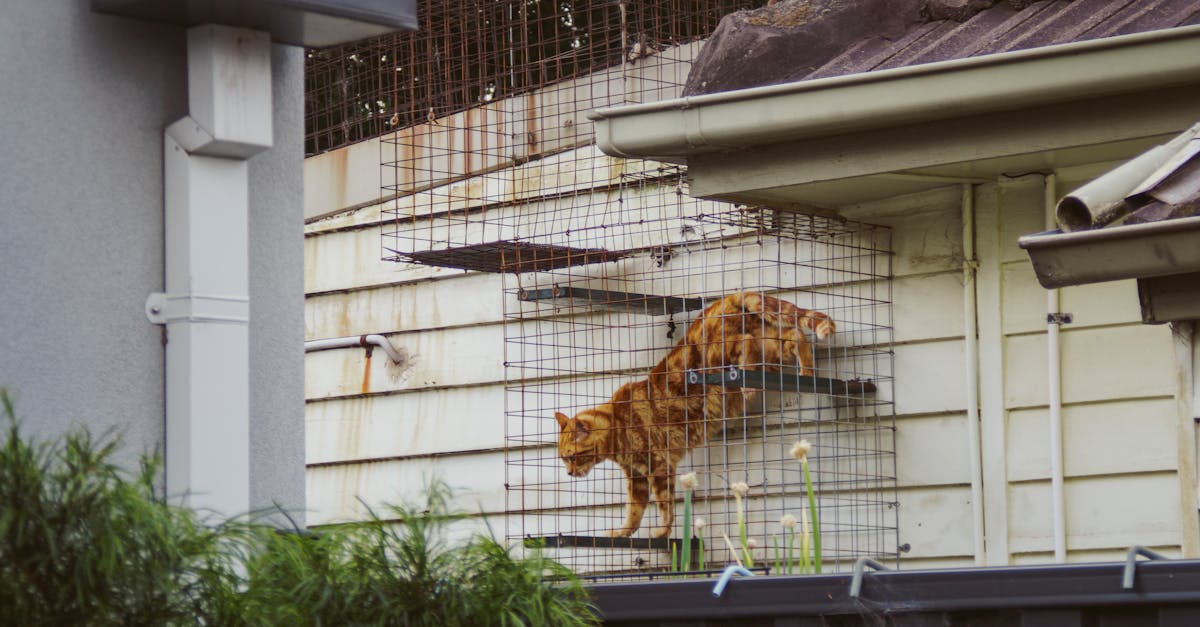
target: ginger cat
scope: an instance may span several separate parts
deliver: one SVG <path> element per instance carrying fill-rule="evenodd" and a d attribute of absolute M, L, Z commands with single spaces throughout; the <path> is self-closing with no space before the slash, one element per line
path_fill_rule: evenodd
<path fill-rule="evenodd" d="M 686 452 L 719 432 L 725 417 L 743 414 L 745 401 L 759 391 L 750 389 L 686 385 L 686 369 L 722 370 L 729 366 L 780 371 L 778 364 L 799 363 L 801 374 L 813 374 L 813 352 L 801 328 L 807 328 L 821 340 L 835 333 L 835 323 L 824 313 L 802 309 L 789 302 L 755 292 L 733 293 L 707 307 L 688 328 L 682 340 L 652 369 L 646 379 L 621 385 L 607 403 L 582 411 L 572 418 L 560 412 L 554 413 L 561 430 L 557 451 L 571 477 L 583 477 L 598 463 L 611 459 L 621 467 L 627 479 L 628 502 L 624 526 L 609 533 L 614 537 L 629 537 L 639 528 L 652 488 L 663 525 L 651 532 L 653 538 L 668 536 L 673 522 L 674 486 L 677 465 Z"/>

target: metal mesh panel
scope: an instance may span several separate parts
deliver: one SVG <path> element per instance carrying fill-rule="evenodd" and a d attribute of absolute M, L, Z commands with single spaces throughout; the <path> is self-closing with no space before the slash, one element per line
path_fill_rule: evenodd
<path fill-rule="evenodd" d="M 607 536 L 622 521 L 627 488 L 620 468 L 605 462 L 582 478 L 569 478 L 553 447 L 559 432 L 554 411 L 570 414 L 605 402 L 622 383 L 642 378 L 669 350 L 704 306 L 734 291 L 762 292 L 832 316 L 839 328 L 833 338 L 816 346 L 816 373 L 798 378 L 793 363 L 746 363 L 738 373 L 696 373 L 696 386 L 748 390 L 721 377 L 739 377 L 757 390 L 744 410 L 728 411 L 716 436 L 687 453 L 680 472 L 696 471 L 695 515 L 705 520 L 705 564 L 718 566 L 734 559 L 722 536 L 737 540 L 736 506 L 728 491 L 734 481 L 750 484 L 742 511 L 760 563 L 771 564 L 771 539 L 782 545 L 781 515 L 801 516 L 807 493 L 789 447 L 801 437 L 816 444 L 811 459 L 827 570 L 844 567 L 860 556 L 884 557 L 896 554 L 895 476 L 891 341 L 890 232 L 883 228 L 763 207 L 744 207 L 689 198 L 685 167 L 609 157 L 597 151 L 587 111 L 602 107 L 677 97 L 704 38 L 724 14 L 756 3 L 577 1 L 543 3 L 526 1 L 432 3 L 422 8 L 422 32 L 396 36 L 388 48 L 392 89 L 372 119 L 389 129 L 380 139 L 382 258 L 411 264 L 503 274 L 506 363 L 506 539 L 515 544 L 544 544 L 553 557 L 590 576 L 647 576 L 664 571 L 681 534 L 679 518 L 666 539 L 648 537 L 658 522 L 652 510 L 632 540 Z"/>
<path fill-rule="evenodd" d="M 720 567 L 740 557 L 737 505 L 729 487 L 739 481 L 751 487 L 743 505 L 743 519 L 758 548 L 751 551 L 758 566 L 784 568 L 788 532 L 780 524 L 783 516 L 806 517 L 807 494 L 799 463 L 789 454 L 793 444 L 803 438 L 815 445 L 810 455 L 826 572 L 846 569 L 860 556 L 897 557 L 889 230 L 880 227 L 765 208 L 747 208 L 689 198 L 682 180 L 663 180 L 664 169 L 626 176 L 599 212 L 584 212 L 573 206 L 523 216 L 519 231 L 575 247 L 635 251 L 617 262 L 506 275 L 506 309 L 508 538 L 512 541 L 547 545 L 552 556 L 591 576 L 652 576 L 670 569 L 672 543 L 680 551 L 683 490 L 676 489 L 676 517 L 668 539 L 650 539 L 660 521 L 652 497 L 640 530 L 630 539 L 607 537 L 623 523 L 627 491 L 626 476 L 616 464 L 604 462 L 582 478 L 568 476 L 555 448 L 560 434 L 554 411 L 572 415 L 607 402 L 621 384 L 642 379 L 667 354 L 706 305 L 738 291 L 761 292 L 831 316 L 838 326 L 833 338 L 813 345 L 817 372 L 800 378 L 793 360 L 751 362 L 735 373 L 697 373 L 696 384 L 759 390 L 744 408 L 727 409 L 720 433 L 686 454 L 678 473 L 696 472 L 700 483 L 693 496 L 694 516 L 703 519 L 704 565 Z M 703 422 L 703 417 L 690 414 L 673 420 Z M 727 379 L 742 376 L 747 387 Z M 701 569 L 697 560 L 683 570 Z"/>

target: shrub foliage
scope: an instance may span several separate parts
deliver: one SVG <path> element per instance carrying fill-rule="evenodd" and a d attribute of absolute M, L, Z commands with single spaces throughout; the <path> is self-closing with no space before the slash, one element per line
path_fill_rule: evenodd
<path fill-rule="evenodd" d="M 0 389 L 0 401 L 8 424 L 0 452 L 0 624 L 45 625 L 469 625 L 588 625 L 596 622 L 586 591 L 567 569 L 535 552 L 519 557 L 488 535 L 452 543 L 446 528 L 463 515 L 449 511 L 450 490 L 441 482 L 431 482 L 421 505 L 389 506 L 385 518 L 373 513 L 368 521 L 308 532 L 297 529 L 283 531 L 249 518 L 208 525 L 196 512 L 168 504 L 154 487 L 161 465 L 155 457 L 143 457 L 138 473 L 129 475 L 110 460 L 120 443 L 112 434 L 97 438 L 80 428 L 55 441 L 33 441 L 22 434 L 8 395 Z"/>

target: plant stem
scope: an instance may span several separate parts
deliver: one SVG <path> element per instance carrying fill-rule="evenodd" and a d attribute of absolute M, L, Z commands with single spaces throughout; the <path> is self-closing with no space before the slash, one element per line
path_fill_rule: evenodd
<path fill-rule="evenodd" d="M 793 560 L 794 552 L 794 548 L 795 532 L 793 528 L 786 531 L 786 564 L 785 568 L 786 574 L 792 574 L 794 559 Z"/>
<path fill-rule="evenodd" d="M 753 568 L 753 558 L 748 546 L 748 539 L 746 522 L 741 496 L 735 493 L 735 499 L 737 506 L 739 534 L 740 542 L 744 561 L 746 567 Z"/>
<path fill-rule="evenodd" d="M 821 539 L 819 515 L 807 456 L 802 463 L 808 498 L 809 509 L 812 521 L 813 561 L 813 565 L 814 573 L 818 574 L 822 573 Z"/>
<path fill-rule="evenodd" d="M 687 489 L 684 494 L 683 536 L 683 544 L 681 550 L 682 555 L 681 560 L 682 571 L 692 569 L 691 558 L 692 524 L 692 489 Z"/>
<path fill-rule="evenodd" d="M 777 572 L 782 572 L 783 570 L 780 560 L 780 553 L 777 541 L 777 536 L 772 536 L 771 541 L 774 563 L 774 567 Z"/>

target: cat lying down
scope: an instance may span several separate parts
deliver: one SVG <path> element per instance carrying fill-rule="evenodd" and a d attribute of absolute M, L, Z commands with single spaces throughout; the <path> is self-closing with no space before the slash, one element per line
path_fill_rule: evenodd
<path fill-rule="evenodd" d="M 819 340 L 835 333 L 835 323 L 824 313 L 802 309 L 786 301 L 752 291 L 730 294 L 707 307 L 688 328 L 686 334 L 650 372 L 647 378 L 622 385 L 607 403 L 581 411 L 572 418 L 560 412 L 554 413 L 561 430 L 557 451 L 571 477 L 584 477 L 598 463 L 611 459 L 625 471 L 628 495 L 625 525 L 610 532 L 613 537 L 631 536 L 640 526 L 652 486 L 662 525 L 651 533 L 652 537 L 667 537 L 672 527 L 676 467 L 686 452 L 719 432 L 725 417 L 742 415 L 746 400 L 759 392 L 752 389 L 686 385 L 687 369 L 722 369 L 731 366 L 780 371 L 779 364 L 798 365 L 802 374 L 813 374 L 813 351 L 802 329 L 810 330 Z"/>

